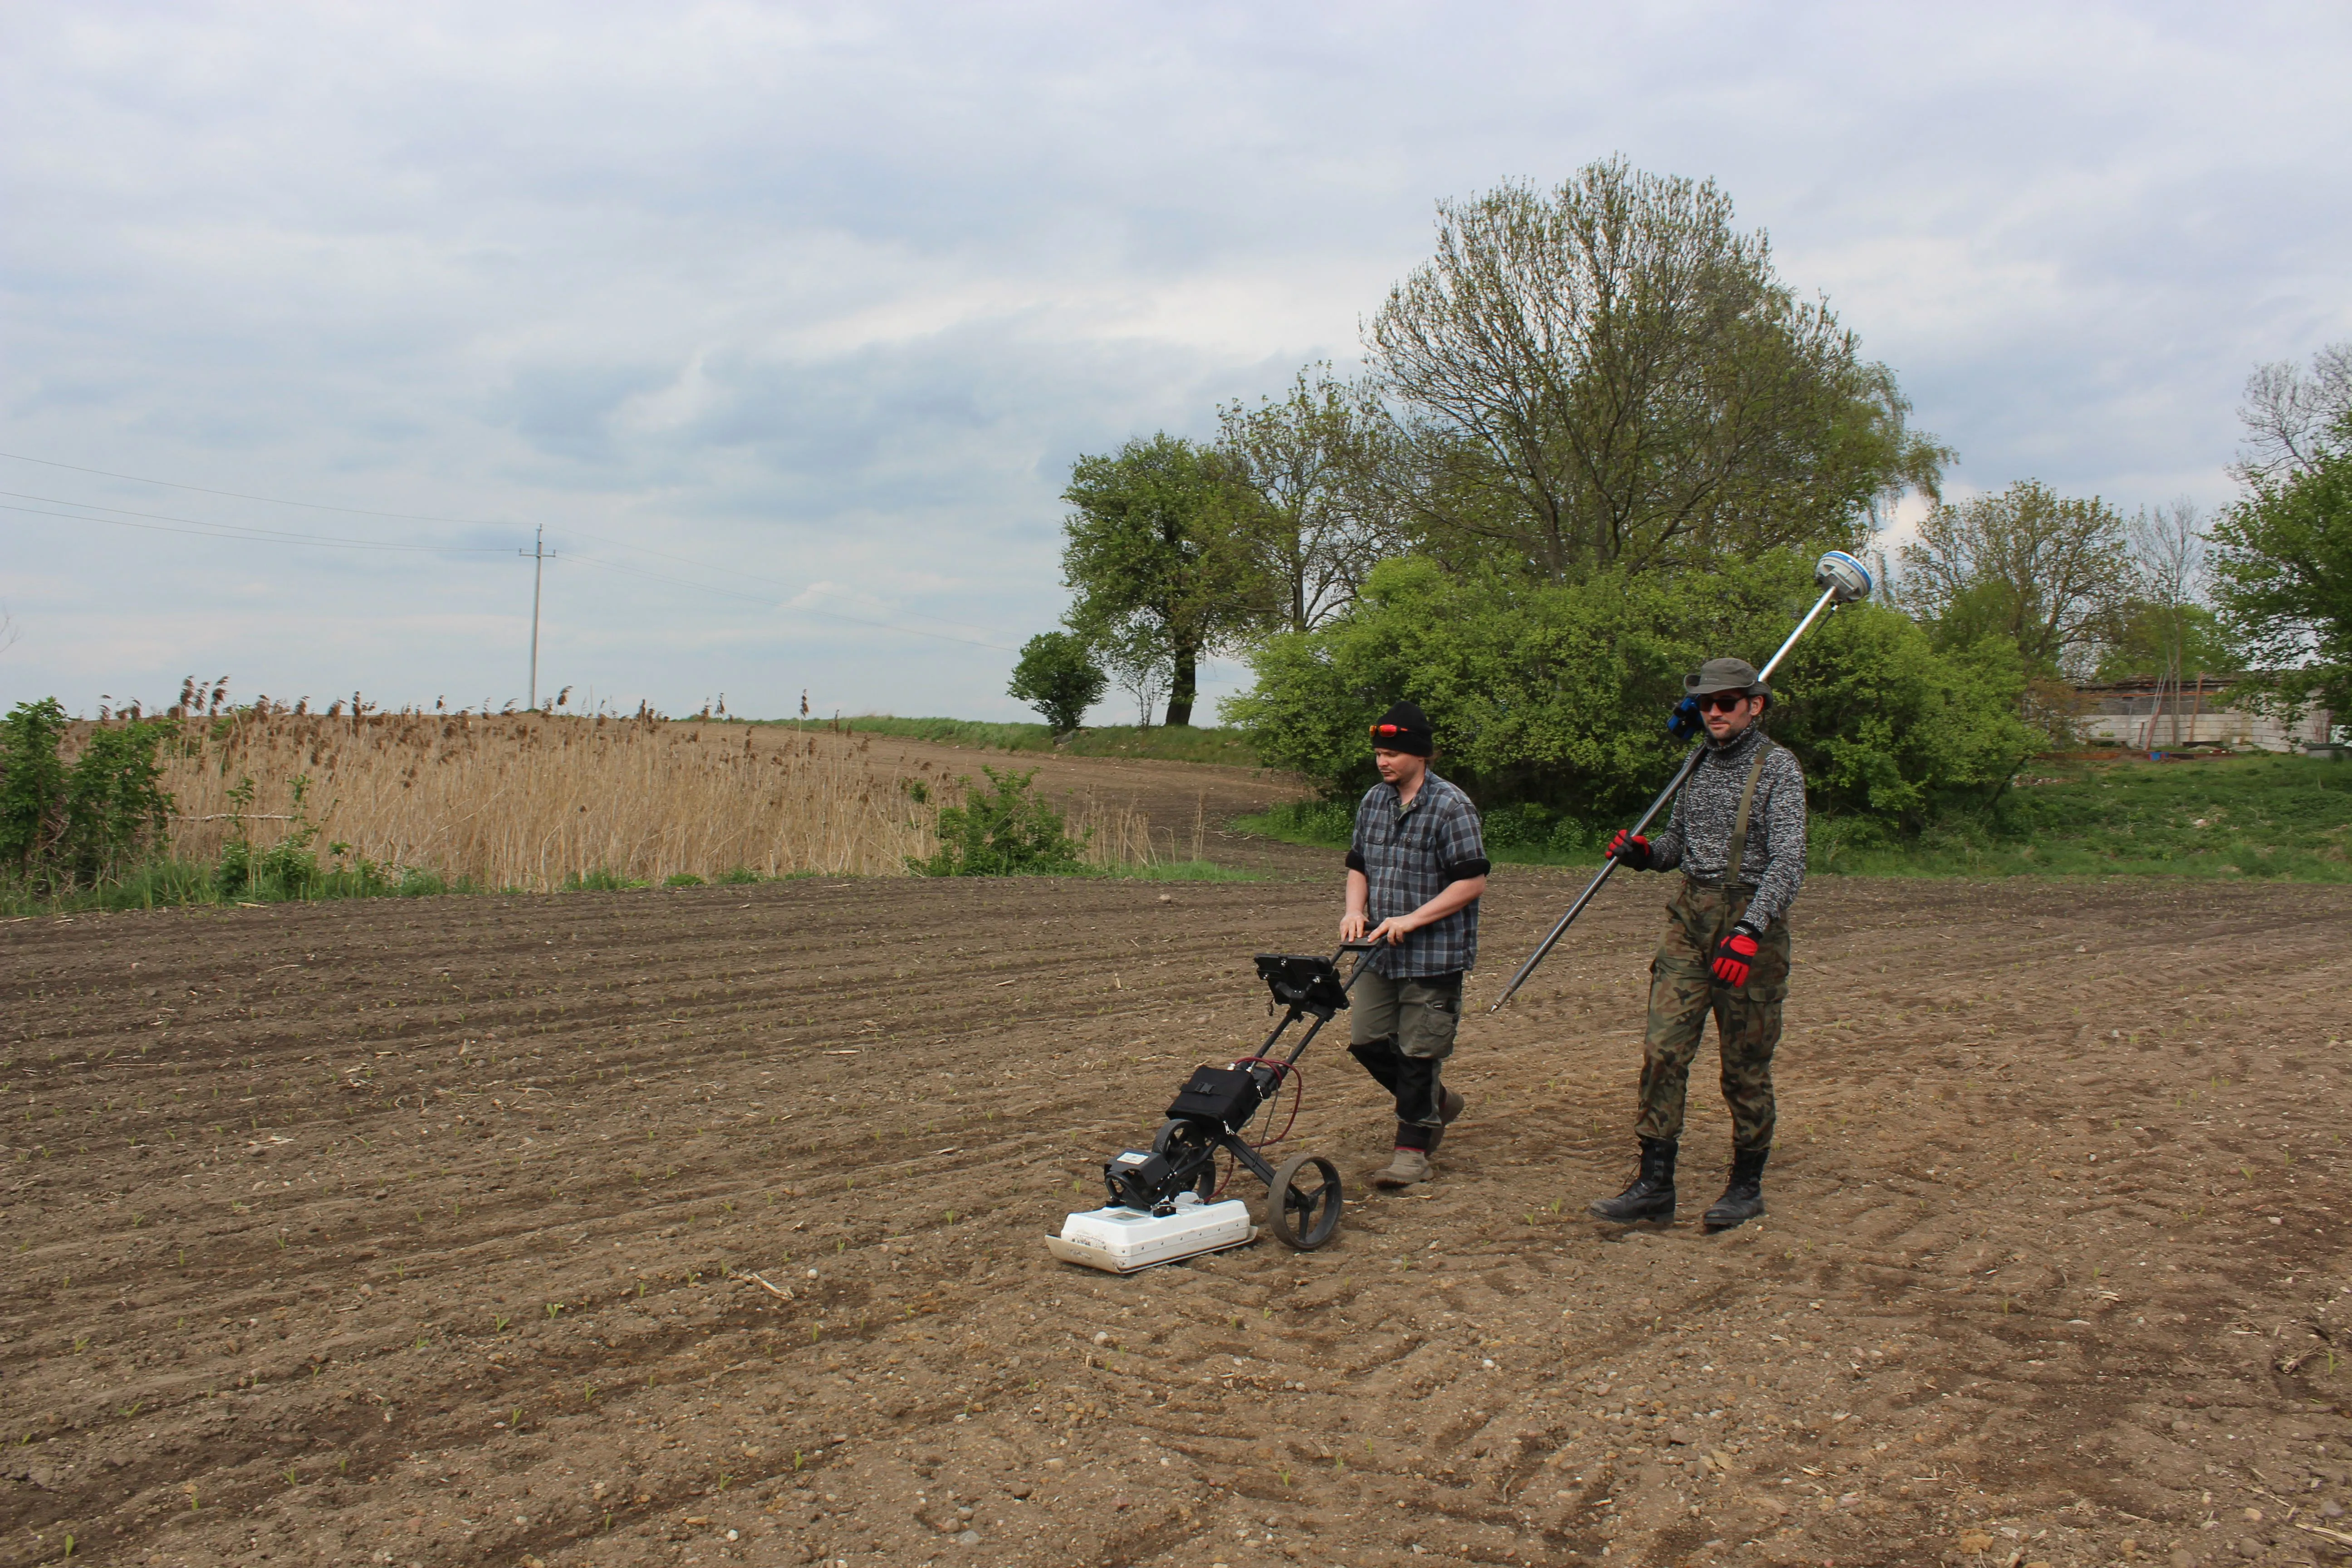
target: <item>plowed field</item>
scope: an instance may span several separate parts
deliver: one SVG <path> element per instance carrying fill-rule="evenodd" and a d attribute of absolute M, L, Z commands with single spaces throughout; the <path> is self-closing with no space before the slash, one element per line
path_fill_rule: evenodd
<path fill-rule="evenodd" d="M 1517 1005 L 1466 1020 L 1452 1082 L 1470 1097 L 1431 1188 L 1381 1197 L 1362 1184 L 1390 1142 L 1374 1093 L 1335 1043 L 1308 1058 L 1306 1110 L 1290 1142 L 1338 1157 L 1351 1194 L 1339 1238 L 1310 1256 L 1271 1244 L 1123 1279 L 1055 1265 L 1040 1244 L 1196 1063 L 1236 1055 L 1266 1026 L 1248 954 L 1322 947 L 1338 912 L 1328 856 L 1291 860 L 1318 880 L 1228 885 L 872 881 L 92 916 L 0 925 L 6 1259 L 0 1304 L 0 1563 L 101 1563 L 1109 1564 L 1987 1563 L 2304 1562 L 2349 1543 L 2344 1028 L 2352 899 L 2336 889 L 1819 881 L 1803 895 L 1767 1220 L 1711 1238 L 1691 1223 L 1717 1190 L 1727 1125 L 1703 1075 L 1685 1150 L 1683 1224 L 1628 1236 L 1580 1213 L 1630 1174 L 1630 1100 L 1661 879 L 1613 888 Z M 1490 996 L 1574 882 L 1561 872 L 1498 872 L 1471 1002 Z"/>

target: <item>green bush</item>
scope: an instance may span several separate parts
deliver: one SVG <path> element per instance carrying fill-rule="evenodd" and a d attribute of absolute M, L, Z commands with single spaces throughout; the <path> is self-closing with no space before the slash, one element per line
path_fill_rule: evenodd
<path fill-rule="evenodd" d="M 1101 699 L 1108 678 L 1097 664 L 1085 640 L 1068 632 L 1046 632 L 1031 638 L 1022 648 L 1007 693 L 1040 710 L 1055 735 L 1072 733 L 1081 726 L 1087 710 Z"/>
<path fill-rule="evenodd" d="M 673 873 L 664 879 L 663 886 L 667 888 L 686 888 L 706 886 L 703 877 L 688 872 Z"/>
<path fill-rule="evenodd" d="M 130 720 L 94 726 L 70 767 L 64 763 L 60 749 L 71 721 L 54 698 L 18 704 L 0 725 L 0 868 L 30 890 L 45 895 L 118 879 L 161 848 L 173 801 L 162 788 L 157 750 L 176 729 L 170 721 Z"/>
<path fill-rule="evenodd" d="M 762 880 L 761 875 L 756 870 L 745 866 L 736 866 L 721 873 L 718 879 L 719 884 L 724 886 L 736 886 L 755 884 Z"/>
<path fill-rule="evenodd" d="M 920 875 L 936 877 L 1074 873 L 1083 869 L 1084 838 L 1074 839 L 1066 833 L 1064 815 L 1033 793 L 1034 772 L 1016 773 L 982 767 L 990 787 L 978 789 L 968 777 L 957 781 L 963 793 L 962 804 L 942 808 L 938 822 L 939 850 L 928 858 L 908 858 L 908 868 Z"/>
<path fill-rule="evenodd" d="M 1412 698 L 1433 717 L 1442 771 L 1491 810 L 1528 804 L 1578 826 L 1574 845 L 1648 798 L 1671 773 L 1683 749 L 1664 728 L 1685 674 L 1708 658 L 1730 652 L 1761 662 L 1816 598 L 1809 561 L 1781 552 L 1726 574 L 1603 574 L 1559 587 L 1452 574 L 1425 558 L 1396 558 L 1377 567 L 1351 612 L 1316 632 L 1275 637 L 1255 653 L 1255 689 L 1224 703 L 1222 717 L 1246 731 L 1267 763 L 1297 769 L 1342 801 L 1371 782 L 1368 726 L 1392 700 Z M 1958 654 L 1937 653 L 1909 616 L 1865 603 L 1827 616 L 1776 673 L 1769 732 L 1799 755 L 1815 808 L 1916 827 L 1951 801 L 1990 797 L 2040 742 L 2017 717 L 2023 676 L 2013 653 L 1991 642 Z M 1536 818 L 1514 818 L 1507 832 L 1533 833 Z"/>

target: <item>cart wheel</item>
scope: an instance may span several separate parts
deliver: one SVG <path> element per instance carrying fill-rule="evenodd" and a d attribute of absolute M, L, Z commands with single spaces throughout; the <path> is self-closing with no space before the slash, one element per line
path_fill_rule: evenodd
<path fill-rule="evenodd" d="M 1154 1137 L 1152 1150 L 1180 1168 L 1197 1155 L 1202 1157 L 1200 1168 L 1189 1185 L 1204 1204 L 1212 1198 L 1218 1184 L 1215 1156 L 1217 1151 L 1214 1140 L 1199 1122 L 1173 1117 L 1164 1122 Z"/>
<path fill-rule="evenodd" d="M 1325 1244 L 1339 1227 L 1344 1198 L 1340 1180 L 1333 1163 L 1320 1156 L 1303 1153 L 1293 1156 L 1278 1169 L 1269 1189 L 1266 1218 L 1279 1239 L 1295 1249 L 1312 1250 Z"/>

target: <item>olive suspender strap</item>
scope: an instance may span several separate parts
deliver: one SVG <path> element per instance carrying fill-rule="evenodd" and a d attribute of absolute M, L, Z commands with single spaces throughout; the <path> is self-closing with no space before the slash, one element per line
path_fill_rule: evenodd
<path fill-rule="evenodd" d="M 1731 890 L 1738 882 L 1752 805 L 1764 764 L 1774 747 L 1772 742 L 1767 738 L 1762 740 L 1747 778 L 1738 806 L 1732 834 L 1724 881 L 1727 904 Z"/>

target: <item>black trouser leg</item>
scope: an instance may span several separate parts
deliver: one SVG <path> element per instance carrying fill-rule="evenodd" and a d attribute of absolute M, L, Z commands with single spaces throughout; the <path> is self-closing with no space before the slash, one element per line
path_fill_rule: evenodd
<path fill-rule="evenodd" d="M 1393 1097 L 1399 1092 L 1399 1074 L 1403 1058 L 1392 1036 L 1349 1046 L 1349 1052 L 1376 1081 Z"/>

